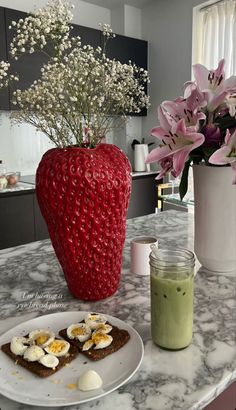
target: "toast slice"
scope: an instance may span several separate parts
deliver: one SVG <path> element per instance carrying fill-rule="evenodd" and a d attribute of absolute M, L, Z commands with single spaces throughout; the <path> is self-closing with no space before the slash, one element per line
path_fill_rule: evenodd
<path fill-rule="evenodd" d="M 121 329 L 117 327 L 112 325 L 112 329 L 109 335 L 111 335 L 113 339 L 112 343 L 108 346 L 104 348 L 100 349 L 94 349 L 93 347 L 86 351 L 83 351 L 82 348 L 84 343 L 77 340 L 68 338 L 67 333 L 67 329 L 63 329 L 59 331 L 59 335 L 62 337 L 72 345 L 78 349 L 78 351 L 93 361 L 97 361 L 102 359 L 118 350 L 126 344 L 130 338 L 130 336 L 127 330 Z M 107 324 L 111 324 L 108 321 Z"/>
<path fill-rule="evenodd" d="M 67 355 L 60 357 L 58 357 L 59 363 L 56 368 L 48 368 L 36 361 L 34 362 L 30 362 L 24 359 L 23 356 L 16 355 L 11 351 L 10 347 L 10 343 L 7 343 L 1 346 L 1 350 L 6 354 L 17 364 L 25 368 L 34 374 L 40 377 L 44 378 L 49 376 L 55 373 L 67 364 L 69 363 L 77 357 L 79 353 L 77 348 L 71 344 L 70 348 Z"/>

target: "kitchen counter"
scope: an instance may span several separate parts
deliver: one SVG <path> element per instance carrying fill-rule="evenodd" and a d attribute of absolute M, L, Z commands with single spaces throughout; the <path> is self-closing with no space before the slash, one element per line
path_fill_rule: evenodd
<path fill-rule="evenodd" d="M 0 190 L 0 193 L 1 197 L 5 197 L 15 195 L 29 193 L 35 192 L 35 185 L 33 184 L 27 183 L 20 181 L 14 186 L 5 188 L 5 189 Z"/>
<path fill-rule="evenodd" d="M 157 173 L 157 171 L 152 171 L 138 172 L 134 171 L 130 173 L 133 179 L 134 179 L 142 177 L 147 177 L 151 175 L 156 175 Z M 22 175 L 21 178 L 21 183 L 25 184 L 30 184 L 34 186 L 35 188 L 35 175 Z M 18 185 L 20 188 L 20 184 L 17 184 L 16 189 Z"/>
<path fill-rule="evenodd" d="M 13 187 L 4 189 L 0 191 L 0 195 L 6 194 L 10 195 L 11 194 L 16 194 L 16 193 L 24 191 L 29 190 L 35 191 L 35 175 L 28 175 L 24 176 L 21 176 L 21 178 L 19 182 L 14 186 Z M 133 172 L 131 173 L 132 179 L 144 178 L 145 177 L 152 176 L 153 174 L 153 178 L 157 173 L 157 171 L 151 171 L 149 172 Z"/>
<path fill-rule="evenodd" d="M 125 385 L 101 399 L 76 406 L 62 407 L 66 409 L 88 410 L 96 407 L 96 410 L 122 410 L 197 410 L 202 409 L 230 385 L 236 378 L 236 348 L 235 344 L 236 326 L 235 314 L 236 296 L 236 274 L 223 275 L 204 272 L 196 262 L 197 272 L 195 280 L 195 299 L 194 332 L 192 344 L 184 350 L 173 352 L 160 349 L 151 342 L 150 329 L 150 303 L 149 278 L 137 276 L 130 273 L 130 239 L 139 235 L 156 235 L 161 247 L 169 245 L 193 249 L 193 215 L 174 211 L 167 211 L 162 213 L 127 220 L 127 237 L 124 253 L 122 275 L 119 289 L 113 297 L 97 302 L 84 302 L 73 298 L 67 289 L 63 275 L 49 240 L 40 241 L 21 246 L 0 251 L 1 290 L 0 299 L 1 304 L 0 325 L 1 333 L 24 321 L 38 316 L 61 311 L 73 311 L 77 310 L 105 312 L 121 319 L 134 327 L 141 335 L 145 348 L 144 358 L 138 371 Z M 37 408 L 18 404 L 0 395 L 0 409 L 5 410 L 24 410 Z M 54 295 L 56 304 L 48 305 L 43 293 Z M 27 294 L 31 296 L 32 303 L 25 303 Z"/>

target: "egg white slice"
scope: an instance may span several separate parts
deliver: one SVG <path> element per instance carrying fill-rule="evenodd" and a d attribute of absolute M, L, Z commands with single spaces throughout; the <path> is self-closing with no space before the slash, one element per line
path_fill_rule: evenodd
<path fill-rule="evenodd" d="M 48 353 L 51 354 L 57 357 L 65 356 L 68 352 L 70 348 L 70 343 L 64 340 L 56 339 L 43 349 Z"/>
<path fill-rule="evenodd" d="M 50 344 L 55 338 L 55 334 L 52 331 L 44 329 L 37 329 L 29 333 L 29 338 L 32 339 L 35 344 L 43 348 Z"/>
<path fill-rule="evenodd" d="M 98 331 L 96 331 L 92 333 L 92 338 L 86 341 L 83 346 L 82 349 L 82 351 L 86 351 L 90 349 L 93 345 L 95 345 L 94 349 L 101 349 L 107 347 L 111 344 L 113 340 L 112 336 L 109 335 Z"/>
<path fill-rule="evenodd" d="M 94 344 L 93 340 L 91 339 L 88 340 L 83 344 L 82 351 L 86 351 L 90 349 Z"/>
<path fill-rule="evenodd" d="M 78 323 L 76 324 L 71 324 L 67 329 L 67 334 L 68 338 L 72 339 L 76 339 L 80 341 L 80 342 L 84 342 L 90 338 L 91 334 L 91 330 L 86 324 L 82 323 Z"/>
<path fill-rule="evenodd" d="M 105 324 L 107 321 L 106 317 L 104 315 L 93 313 L 89 314 L 88 314 L 85 319 L 85 324 L 90 327 L 90 329 L 94 330 L 98 328 L 101 324 Z"/>
<path fill-rule="evenodd" d="M 112 336 L 100 332 L 96 332 L 95 335 L 93 335 L 92 339 L 95 345 L 94 349 L 102 349 L 109 346 L 112 342 L 113 340 Z"/>
<path fill-rule="evenodd" d="M 59 359 L 55 356 L 51 354 L 46 354 L 40 358 L 39 361 L 42 365 L 48 368 L 56 368 L 59 363 Z"/>
<path fill-rule="evenodd" d="M 44 350 L 40 347 L 36 345 L 34 345 L 29 347 L 28 347 L 25 352 L 23 356 L 24 359 L 30 362 L 38 361 L 41 357 L 45 355 L 45 354 Z"/>
<path fill-rule="evenodd" d="M 78 384 L 78 388 L 82 391 L 88 391 L 100 388 L 101 387 L 103 383 L 101 378 L 99 374 L 96 371 L 92 370 L 88 370 L 79 377 Z"/>
<path fill-rule="evenodd" d="M 20 356 L 24 355 L 25 351 L 26 351 L 30 344 L 30 342 L 28 338 L 22 337 L 13 337 L 10 344 L 10 351 L 16 355 L 20 355 Z"/>

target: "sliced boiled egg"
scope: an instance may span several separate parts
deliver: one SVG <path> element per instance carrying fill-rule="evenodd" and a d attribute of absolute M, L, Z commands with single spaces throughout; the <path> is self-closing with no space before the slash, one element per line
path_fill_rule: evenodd
<path fill-rule="evenodd" d="M 92 334 L 92 338 L 86 341 L 83 346 L 82 350 L 85 351 L 89 350 L 93 345 L 95 345 L 94 349 L 101 349 L 107 347 L 111 344 L 113 340 L 112 336 L 109 335 L 98 331 L 97 331 Z"/>
<path fill-rule="evenodd" d="M 23 358 L 28 361 L 31 362 L 38 361 L 41 357 L 45 355 L 45 354 L 44 350 L 40 347 L 36 345 L 34 345 L 29 347 L 28 347 L 24 353 Z"/>
<path fill-rule="evenodd" d="M 55 334 L 51 331 L 43 329 L 38 329 L 31 332 L 30 331 L 29 338 L 33 340 L 35 344 L 43 348 L 50 344 L 55 338 Z"/>
<path fill-rule="evenodd" d="M 82 323 L 77 323 L 79 324 L 71 324 L 67 329 L 67 334 L 68 338 L 72 339 L 76 339 L 80 341 L 80 342 L 84 342 L 90 338 L 91 334 L 91 330 L 86 324 Z"/>
<path fill-rule="evenodd" d="M 28 338 L 22 337 L 13 337 L 11 341 L 10 348 L 11 352 L 15 354 L 16 355 L 24 355 L 25 351 L 26 351 L 30 344 L 30 340 Z"/>
<path fill-rule="evenodd" d="M 66 341 L 58 339 L 54 339 L 49 345 L 44 348 L 46 352 L 55 356 L 60 357 L 66 355 L 68 352 L 70 347 L 70 343 Z"/>
<path fill-rule="evenodd" d="M 88 314 L 85 319 L 85 324 L 93 330 L 97 329 L 101 324 L 105 324 L 107 320 L 105 316 L 100 314 L 92 313 L 90 314 Z"/>
<path fill-rule="evenodd" d="M 94 349 L 101 349 L 107 347 L 111 344 L 113 340 L 112 336 L 100 332 L 96 332 L 92 337 L 92 339 L 95 345 Z"/>
<path fill-rule="evenodd" d="M 79 377 L 78 384 L 78 388 L 82 391 L 87 391 L 97 389 L 101 387 L 103 382 L 100 376 L 96 371 L 92 370 L 88 370 Z"/>
<path fill-rule="evenodd" d="M 59 359 L 54 355 L 50 354 L 46 354 L 40 358 L 39 361 L 43 366 L 50 368 L 56 368 L 59 363 Z"/>

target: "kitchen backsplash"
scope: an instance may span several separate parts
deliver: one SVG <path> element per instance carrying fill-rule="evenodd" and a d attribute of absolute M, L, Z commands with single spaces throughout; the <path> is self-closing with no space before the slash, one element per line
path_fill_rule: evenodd
<path fill-rule="evenodd" d="M 28 175 L 35 174 L 38 164 L 43 154 L 49 149 L 53 147 L 53 145 L 43 133 L 37 132 L 33 126 L 27 124 L 11 125 L 10 112 L 0 111 L 0 158 L 3 162 L 4 167 L 6 167 L 7 172 L 16 171 L 20 171 L 22 175 Z M 132 164 L 133 162 L 133 154 L 131 146 L 131 143 L 134 138 L 141 140 L 142 134 L 142 119 L 139 117 L 135 117 L 128 120 L 124 126 L 115 130 L 107 136 L 107 143 L 113 143 L 121 148 L 128 156 Z"/>
<path fill-rule="evenodd" d="M 20 171 L 22 175 L 33 174 L 35 173 L 37 166 L 44 152 L 53 147 L 53 145 L 46 136 L 41 133 L 36 131 L 34 127 L 28 124 L 12 125 L 10 119 L 10 114 L 2 111 L 0 114 L 0 159 L 2 159 L 4 167 L 6 167 L 7 171 Z"/>

